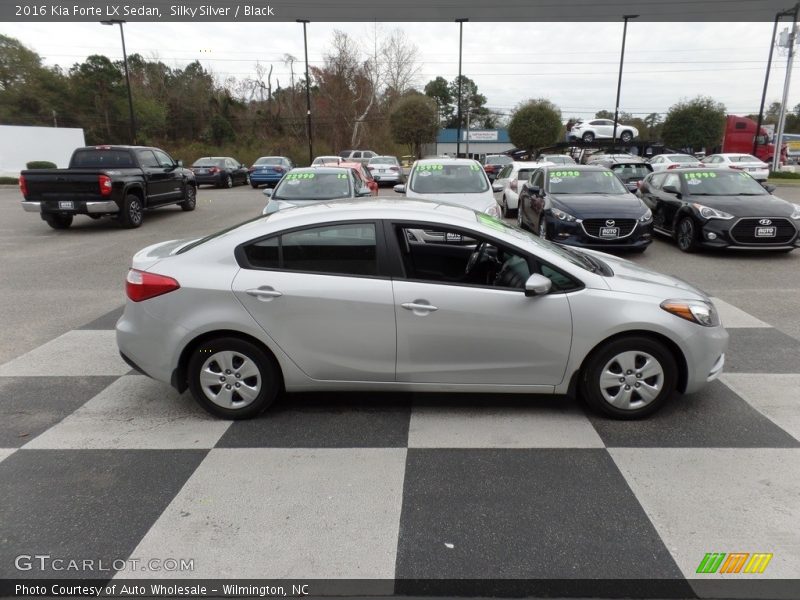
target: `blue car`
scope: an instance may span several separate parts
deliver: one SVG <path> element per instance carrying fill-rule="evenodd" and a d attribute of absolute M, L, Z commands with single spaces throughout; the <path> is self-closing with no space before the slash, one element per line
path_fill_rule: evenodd
<path fill-rule="evenodd" d="M 254 162 L 249 171 L 251 187 L 256 188 L 262 185 L 275 185 L 283 177 L 285 173 L 295 167 L 289 158 L 280 156 L 266 156 L 259 158 Z"/>

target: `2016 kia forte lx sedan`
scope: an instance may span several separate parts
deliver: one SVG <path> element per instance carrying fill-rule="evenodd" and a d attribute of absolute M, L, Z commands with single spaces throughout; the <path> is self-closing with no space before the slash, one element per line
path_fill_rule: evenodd
<path fill-rule="evenodd" d="M 708 296 L 682 281 L 641 268 L 624 259 L 555 245 L 488 216 L 460 206 L 417 200 L 345 200 L 281 210 L 198 240 L 163 242 L 136 253 L 126 284 L 128 300 L 117 326 L 117 340 L 123 358 L 141 372 L 191 393 L 204 408 L 221 418 L 250 418 L 269 406 L 279 392 L 333 390 L 495 392 L 582 395 L 595 409 L 618 419 L 650 415 L 677 391 L 694 392 L 721 374 L 728 337 Z M 433 232 L 421 241 L 417 231 Z"/>

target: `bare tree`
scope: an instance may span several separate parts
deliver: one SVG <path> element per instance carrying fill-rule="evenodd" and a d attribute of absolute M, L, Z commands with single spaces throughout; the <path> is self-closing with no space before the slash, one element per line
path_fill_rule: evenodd
<path fill-rule="evenodd" d="M 399 96 L 414 86 L 420 71 L 421 66 L 419 62 L 419 51 L 416 45 L 408 39 L 404 31 L 400 29 L 393 29 L 383 43 L 380 52 L 380 56 L 383 68 L 384 80 L 387 86 L 387 93 Z"/>

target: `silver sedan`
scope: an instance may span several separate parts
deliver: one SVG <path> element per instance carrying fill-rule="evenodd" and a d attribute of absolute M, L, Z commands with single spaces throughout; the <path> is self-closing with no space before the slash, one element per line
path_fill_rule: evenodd
<path fill-rule="evenodd" d="M 271 404 L 280 392 L 334 390 L 492 392 L 580 395 L 596 410 L 619 419 L 648 416 L 678 391 L 692 393 L 721 374 L 728 337 L 708 296 L 690 285 L 603 253 L 561 248 L 484 214 L 454 205 L 417 200 L 343 200 L 309 206 L 287 208 L 201 239 L 163 242 L 136 253 L 126 282 L 127 304 L 117 326 L 117 342 L 124 359 L 135 368 L 182 391 L 188 388 L 202 407 L 223 419 L 254 417 Z M 438 234 L 422 241 L 412 234 L 419 229 Z"/>

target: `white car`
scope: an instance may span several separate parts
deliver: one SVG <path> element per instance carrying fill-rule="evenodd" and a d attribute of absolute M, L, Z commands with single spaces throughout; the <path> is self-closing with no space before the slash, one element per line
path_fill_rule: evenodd
<path fill-rule="evenodd" d="M 336 166 L 344 161 L 340 156 L 317 156 L 311 164 L 312 167 L 321 166 Z"/>
<path fill-rule="evenodd" d="M 586 142 L 591 142 L 597 139 L 609 139 L 613 138 L 614 121 L 607 119 L 594 119 L 590 121 L 578 121 L 570 131 L 569 136 L 572 139 L 580 139 Z M 630 125 L 617 123 L 617 129 L 616 134 L 618 139 L 623 142 L 629 142 L 639 135 L 638 129 Z"/>
<path fill-rule="evenodd" d="M 516 161 L 503 167 L 497 176 L 494 182 L 495 186 L 502 186 L 502 191 L 495 194 L 503 217 L 508 218 L 514 214 L 518 208 L 519 192 L 522 185 L 536 169 L 542 166 L 556 164 L 551 162 L 522 162 Z"/>
<path fill-rule="evenodd" d="M 541 164 L 545 163 L 549 164 L 562 165 L 573 165 L 577 164 L 575 160 L 570 156 L 565 154 L 544 154 L 537 157 L 537 163 Z"/>
<path fill-rule="evenodd" d="M 482 166 L 476 160 L 456 158 L 448 159 L 437 158 L 419 160 L 415 162 L 408 177 L 407 183 L 394 186 L 394 191 L 403 194 L 408 198 L 433 200 L 463 206 L 499 218 L 501 214 L 493 193 L 502 191 L 501 187 L 490 182 Z"/>
<path fill-rule="evenodd" d="M 708 156 L 701 161 L 703 166 L 718 168 L 728 168 L 745 171 L 758 181 L 764 182 L 768 179 L 769 173 L 769 165 L 756 157 L 749 154 L 737 153 L 722 153 Z"/>
<path fill-rule="evenodd" d="M 690 154 L 678 154 L 663 154 L 655 156 L 648 161 L 654 172 L 662 171 L 682 167 L 692 168 L 704 166 L 697 158 Z"/>

